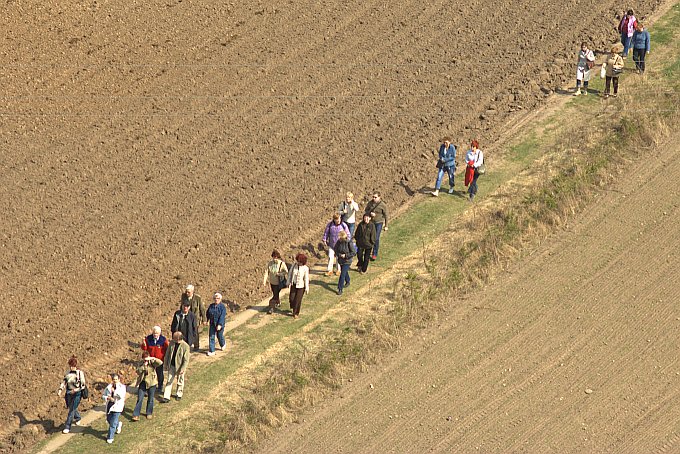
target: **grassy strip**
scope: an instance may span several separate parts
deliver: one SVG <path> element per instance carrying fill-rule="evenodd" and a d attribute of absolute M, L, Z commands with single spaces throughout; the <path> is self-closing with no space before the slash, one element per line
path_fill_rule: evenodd
<path fill-rule="evenodd" d="M 631 92 L 645 85 L 645 96 L 626 95 L 617 105 L 624 115 L 608 115 L 606 105 L 580 116 L 580 121 L 563 128 L 550 140 L 539 141 L 534 134 L 512 148 L 513 156 L 532 156 L 535 148 L 560 150 L 560 162 L 547 164 L 544 171 L 557 172 L 520 200 L 500 209 L 490 209 L 478 215 L 467 227 L 470 233 L 483 232 L 477 239 L 465 243 L 456 251 L 437 254 L 425 261 L 427 275 L 411 271 L 397 284 L 390 304 L 374 304 L 372 315 L 350 319 L 344 329 L 323 326 L 311 333 L 308 342 L 317 347 L 312 351 L 305 344 L 289 351 L 267 366 L 273 371 L 263 374 L 237 409 L 215 424 L 215 431 L 221 434 L 219 440 L 204 446 L 204 452 L 221 452 L 245 447 L 257 441 L 260 435 L 294 418 L 296 412 L 313 403 L 315 399 L 338 386 L 343 376 L 360 368 L 394 347 L 414 328 L 434 319 L 459 294 L 488 281 L 498 266 L 514 258 L 525 244 L 543 238 L 589 202 L 600 188 L 615 179 L 615 173 L 643 147 L 655 146 L 680 118 L 677 112 L 663 112 L 675 108 L 673 101 L 657 90 L 665 85 L 678 83 L 679 52 L 676 42 L 667 38 L 674 35 L 673 24 L 680 22 L 680 11 L 677 4 L 664 19 L 657 24 L 654 36 L 663 36 L 673 57 L 667 67 L 653 74 L 666 78 L 655 83 L 625 79 L 622 83 L 630 84 Z M 571 107 L 595 104 L 598 100 L 592 97 L 581 102 L 574 101 Z M 638 108 L 634 110 L 622 108 L 624 104 L 632 101 Z M 420 221 L 428 219 L 422 206 L 414 209 L 423 212 Z M 635 114 L 640 108 L 646 113 L 642 116 Z"/>

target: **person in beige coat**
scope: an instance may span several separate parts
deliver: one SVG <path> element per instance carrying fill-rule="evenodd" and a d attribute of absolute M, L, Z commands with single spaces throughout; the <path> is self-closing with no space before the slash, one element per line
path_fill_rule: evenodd
<path fill-rule="evenodd" d="M 168 348 L 164 360 L 164 369 L 167 374 L 167 379 L 161 403 L 166 403 L 170 401 L 174 378 L 177 377 L 177 382 L 176 399 L 181 400 L 183 394 L 185 383 L 185 373 L 189 362 L 190 352 L 190 347 L 183 339 L 182 333 L 179 331 L 173 332 L 173 339 Z"/>
<path fill-rule="evenodd" d="M 138 421 L 140 416 L 142 405 L 145 397 L 147 397 L 146 418 L 151 420 L 153 413 L 155 391 L 158 384 L 158 380 L 156 368 L 164 363 L 160 359 L 150 356 L 149 351 L 142 351 L 142 362 L 137 367 L 137 372 L 138 376 L 136 384 L 137 390 L 137 402 L 133 412 L 132 421 Z"/>
<path fill-rule="evenodd" d="M 280 306 L 280 292 L 282 289 L 282 283 L 285 283 L 288 272 L 287 264 L 282 260 L 280 252 L 278 250 L 274 249 L 271 255 L 271 259 L 268 263 L 263 278 L 263 285 L 269 284 L 272 292 L 272 297 L 269 301 L 269 308 L 267 312 L 268 314 L 272 314 L 274 312 L 274 308 Z"/>
<path fill-rule="evenodd" d="M 307 256 L 302 253 L 298 253 L 295 258 L 295 262 L 289 272 L 289 277 L 288 281 L 290 286 L 289 300 L 294 320 L 298 318 L 300 312 L 302 299 L 305 294 L 309 293 L 309 269 L 307 265 Z"/>
<path fill-rule="evenodd" d="M 610 86 L 613 85 L 613 97 L 617 97 L 619 85 L 619 76 L 622 74 L 624 66 L 624 61 L 620 54 L 623 49 L 622 43 L 618 43 L 613 45 L 606 63 L 606 73 L 604 97 L 608 98 L 610 94 Z"/>

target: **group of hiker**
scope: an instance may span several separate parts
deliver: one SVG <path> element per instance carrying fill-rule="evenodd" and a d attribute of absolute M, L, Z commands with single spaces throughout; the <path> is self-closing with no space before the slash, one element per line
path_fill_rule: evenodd
<path fill-rule="evenodd" d="M 617 97 L 619 89 L 619 77 L 624 72 L 625 61 L 631 50 L 634 63 L 638 74 L 644 74 L 646 68 L 645 57 L 650 51 L 650 35 L 642 22 L 637 20 L 633 10 L 629 9 L 622 17 L 616 30 L 620 33 L 620 41 L 611 46 L 606 61 L 601 68 L 600 75 L 605 81 L 605 88 L 601 95 L 605 98 L 610 96 Z M 594 51 L 589 48 L 587 42 L 582 42 L 578 55 L 576 78 L 576 89 L 573 96 L 588 95 L 588 86 L 596 59 Z"/>

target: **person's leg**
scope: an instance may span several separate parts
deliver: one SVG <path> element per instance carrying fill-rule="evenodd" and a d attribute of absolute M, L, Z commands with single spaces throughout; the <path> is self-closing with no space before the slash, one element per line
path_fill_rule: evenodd
<path fill-rule="evenodd" d="M 349 263 L 345 263 L 341 265 L 341 271 L 338 282 L 338 294 L 342 294 L 344 287 L 349 284 Z"/>
<path fill-rule="evenodd" d="M 343 273 L 345 278 L 344 285 L 346 287 L 350 285 L 350 276 L 349 271 L 350 267 L 350 263 L 348 262 L 342 266 L 342 269 L 341 276 Z"/>
<path fill-rule="evenodd" d="M 156 389 L 156 386 L 151 386 L 148 390 L 147 396 L 146 415 L 147 417 L 153 414 L 154 404 L 154 397 Z"/>
<path fill-rule="evenodd" d="M 477 193 L 478 188 L 477 185 L 477 181 L 479 177 L 479 173 L 476 168 L 475 170 L 474 177 L 471 184 L 468 192 L 469 192 L 470 196 L 470 200 L 473 200 Z"/>
<path fill-rule="evenodd" d="M 118 427 L 119 423 L 120 412 L 109 412 L 107 415 L 107 421 L 109 422 L 109 426 L 107 440 L 113 440 L 115 434 Z"/>
<path fill-rule="evenodd" d="M 455 183 L 455 167 L 451 167 L 447 168 L 448 177 L 449 181 L 449 189 L 450 187 L 449 193 L 452 193 Z"/>
<path fill-rule="evenodd" d="M 621 43 L 624 47 L 625 48 L 627 40 L 627 31 L 623 31 L 625 32 L 621 32 Z"/>
<path fill-rule="evenodd" d="M 293 283 L 290 288 L 289 295 L 289 304 L 290 308 L 294 313 L 295 302 L 295 298 L 297 290 L 294 283 Z"/>
<path fill-rule="evenodd" d="M 362 263 L 363 258 L 363 254 L 365 249 L 357 247 L 357 262 L 356 266 L 359 271 L 361 270 L 363 266 L 363 261 Z"/>
<path fill-rule="evenodd" d="M 182 398 L 185 384 L 185 374 L 177 374 L 177 385 L 176 394 L 177 398 Z"/>
<path fill-rule="evenodd" d="M 74 421 L 79 421 L 80 417 L 79 413 L 77 409 L 80 399 L 80 392 L 72 395 L 68 393 L 65 399 L 68 406 L 68 411 L 67 418 L 65 424 L 65 429 L 70 430 L 71 426 Z"/>
<path fill-rule="evenodd" d="M 638 53 L 638 49 L 634 48 L 632 53 L 633 57 L 633 60 L 635 64 L 636 69 L 638 70 L 640 69 L 639 64 Z"/>
<path fill-rule="evenodd" d="M 371 254 L 371 248 L 367 248 L 363 250 L 363 254 L 362 267 L 361 271 L 364 273 L 366 272 L 369 265 Z"/>
<path fill-rule="evenodd" d="M 158 379 L 158 386 L 157 390 L 162 391 L 164 386 L 164 366 L 161 364 L 160 366 L 156 367 L 156 372 Z"/>
<path fill-rule="evenodd" d="M 209 352 L 212 353 L 215 351 L 215 343 L 216 327 L 214 327 L 212 323 L 209 326 Z"/>
<path fill-rule="evenodd" d="M 584 91 L 583 89 L 584 96 L 588 94 L 588 89 L 589 81 L 584 79 L 583 84 Z"/>
<path fill-rule="evenodd" d="M 375 243 L 373 249 L 372 258 L 377 258 L 379 249 L 380 237 L 383 225 L 383 223 L 377 223 L 375 224 L 376 230 L 376 238 Z"/>
<path fill-rule="evenodd" d="M 168 371 L 167 382 L 165 386 L 163 395 L 164 399 L 168 400 L 170 398 L 176 371 L 174 367 L 172 366 L 171 365 Z"/>
<path fill-rule="evenodd" d="M 626 58 L 627 58 L 630 47 L 631 41 L 631 37 L 628 37 L 626 33 L 626 37 L 624 40 L 624 46 L 623 57 Z"/>
<path fill-rule="evenodd" d="M 356 227 L 356 223 L 347 223 L 350 234 L 350 239 L 352 239 L 354 238 L 354 234 Z"/>
<path fill-rule="evenodd" d="M 298 316 L 300 312 L 302 299 L 305 292 L 305 288 L 299 288 L 301 289 L 297 289 L 295 299 L 295 307 L 293 315 Z"/>
<path fill-rule="evenodd" d="M 443 168 L 439 169 L 438 170 L 438 171 L 435 184 L 435 191 L 439 191 L 443 178 L 444 172 L 445 172 Z"/>
<path fill-rule="evenodd" d="M 327 273 L 332 273 L 335 256 L 335 252 L 334 249 L 329 246 L 328 255 L 329 258 L 327 268 Z"/>
<path fill-rule="evenodd" d="M 639 68 L 641 73 L 644 73 L 646 68 L 645 63 L 646 53 L 646 49 L 640 49 L 640 52 L 638 58 L 639 58 L 640 68 Z"/>
<path fill-rule="evenodd" d="M 139 417 L 141 412 L 141 408 L 145 397 L 147 393 L 146 385 L 143 380 L 138 386 L 137 395 L 137 401 L 133 411 L 133 417 Z M 150 396 L 149 401 L 151 401 L 154 397 Z"/>
<path fill-rule="evenodd" d="M 217 331 L 217 336 L 219 343 L 219 344 L 222 349 L 225 347 L 226 343 L 224 335 L 224 331 L 225 327 L 223 325 L 219 331 Z"/>
<path fill-rule="evenodd" d="M 613 86 L 613 95 L 616 96 L 618 92 L 619 81 L 619 77 L 614 77 L 612 82 Z"/>
<path fill-rule="evenodd" d="M 609 95 L 610 93 L 610 88 L 612 77 L 608 76 L 606 76 L 605 81 L 605 89 L 604 93 L 605 95 Z"/>

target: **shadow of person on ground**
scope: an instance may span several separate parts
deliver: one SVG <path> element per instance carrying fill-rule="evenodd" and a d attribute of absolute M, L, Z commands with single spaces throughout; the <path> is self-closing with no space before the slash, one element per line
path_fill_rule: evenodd
<path fill-rule="evenodd" d="M 11 413 L 19 419 L 19 423 L 20 429 L 28 425 L 32 425 L 41 426 L 46 433 L 50 433 L 56 431 L 55 421 L 51 419 L 44 420 L 38 419 L 28 420 L 22 412 L 18 411 Z"/>
<path fill-rule="evenodd" d="M 317 279 L 312 279 L 314 280 L 310 280 L 310 287 L 312 286 L 316 286 L 321 287 L 330 292 L 334 294 L 336 293 L 337 285 L 337 279 L 335 283 L 335 284 L 330 283 L 323 280 Z"/>

